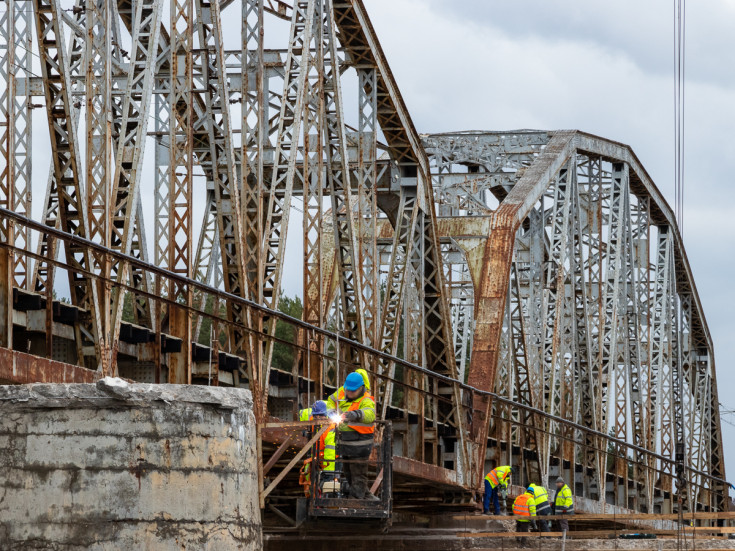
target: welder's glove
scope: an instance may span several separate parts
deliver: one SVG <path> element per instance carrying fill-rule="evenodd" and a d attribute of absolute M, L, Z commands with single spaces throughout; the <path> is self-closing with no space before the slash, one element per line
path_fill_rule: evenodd
<path fill-rule="evenodd" d="M 360 410 L 351 410 L 353 411 L 349 411 L 344 414 L 344 420 L 347 421 L 351 421 L 355 422 L 363 420 L 362 419 L 362 411 Z"/>

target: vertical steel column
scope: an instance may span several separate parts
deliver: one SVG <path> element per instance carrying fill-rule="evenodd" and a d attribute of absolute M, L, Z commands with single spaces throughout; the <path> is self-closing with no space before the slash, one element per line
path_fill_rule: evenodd
<path fill-rule="evenodd" d="M 654 290 L 653 297 L 653 320 L 651 334 L 651 393 L 649 399 L 649 421 L 654 428 L 651 434 L 651 439 L 648 443 L 648 449 L 661 449 L 660 453 L 672 454 L 671 441 L 671 423 L 670 412 L 671 390 L 671 338 L 672 314 L 671 303 L 673 256 L 673 242 L 670 229 L 666 226 L 659 226 Z M 670 482 L 666 483 L 661 479 L 660 488 L 670 488 Z M 658 465 L 661 469 L 671 471 L 665 465 Z M 652 505 L 653 496 L 649 496 L 649 504 Z M 649 480 L 649 487 L 653 486 L 653 480 Z"/>
<path fill-rule="evenodd" d="M 124 98 L 121 128 L 115 159 L 115 173 L 112 192 L 112 217 L 111 247 L 117 249 L 126 254 L 130 253 L 134 241 L 139 190 L 148 124 L 151 96 L 154 84 L 154 71 L 160 31 L 160 21 L 163 0 L 142 0 L 135 3 L 135 11 L 129 69 Z M 116 285 L 111 295 L 112 317 L 109 339 L 111 344 L 108 354 L 112 367 L 116 369 L 116 358 L 125 293 Z M 111 270 L 118 284 L 127 281 L 128 269 L 127 263 L 116 263 Z M 134 281 L 140 277 L 130 276 Z"/>
<path fill-rule="evenodd" d="M 303 114 L 303 137 L 304 143 L 302 176 L 303 180 L 303 249 L 304 261 L 303 284 L 303 320 L 320 327 L 325 327 L 324 272 L 322 262 L 324 226 L 323 206 L 324 174 L 324 153 L 323 149 L 324 131 L 324 76 L 322 27 L 318 24 L 322 16 L 322 4 L 315 12 L 314 48 L 309 44 L 310 59 L 306 82 L 307 87 L 305 107 Z M 313 338 L 308 337 L 309 357 L 303 363 L 306 378 L 314 382 L 314 394 L 321 397 L 323 373 L 322 360 L 318 352 L 323 348 L 323 339 L 315 334 Z"/>
<path fill-rule="evenodd" d="M 309 67 L 309 51 L 316 7 L 316 0 L 301 0 L 294 5 L 289 40 L 283 96 L 278 124 L 272 178 L 268 190 L 268 201 L 263 238 L 262 267 L 259 279 L 265 305 L 277 309 L 283 270 L 285 248 L 299 145 L 299 139 L 306 97 L 306 83 Z M 266 397 L 274 343 L 273 339 L 268 339 L 261 365 L 260 380 Z M 274 335 L 276 326 L 275 318 L 263 319 L 267 335 Z"/>
<path fill-rule="evenodd" d="M 591 327 L 591 321 L 588 315 L 591 291 L 588 280 L 589 273 L 585 263 L 592 253 L 592 232 L 595 220 L 590 216 L 582 216 L 593 209 L 593 202 L 592 180 L 589 176 L 591 159 L 587 158 L 584 163 L 578 163 L 577 174 L 577 182 L 572 213 L 573 267 L 573 277 L 576 341 L 574 388 L 577 409 L 572 418 L 584 426 L 596 430 L 598 426 L 593 393 L 597 382 L 592 375 L 593 357 Z M 578 436 L 578 445 L 575 455 L 583 466 L 582 483 L 587 496 L 605 497 L 601 481 L 599 442 L 594 438 L 586 434 Z M 583 192 L 583 184 L 579 181 L 580 175 L 586 181 L 587 190 Z M 585 247 L 585 240 L 590 244 Z"/>
<path fill-rule="evenodd" d="M 170 89 L 170 79 L 159 79 L 158 84 L 159 91 L 154 95 L 154 124 L 155 134 L 154 157 L 155 172 L 154 177 L 154 261 L 157 265 L 168 267 L 170 242 L 170 217 L 171 167 L 172 153 L 170 139 L 171 105 L 170 100 L 164 90 Z M 169 296 L 169 281 L 164 279 L 160 281 L 161 292 L 163 296 Z M 162 304 L 162 314 L 166 309 Z"/>
<path fill-rule="evenodd" d="M 110 220 L 110 192 L 113 168 L 112 163 L 111 60 L 112 62 L 110 0 L 86 0 L 86 30 L 87 36 L 85 44 L 86 70 L 85 82 L 86 100 L 86 162 L 87 210 L 89 218 L 89 238 L 109 248 L 110 242 L 109 228 Z"/>
<path fill-rule="evenodd" d="M 380 349 L 384 352 L 395 355 L 397 351 L 400 324 L 409 259 L 412 253 L 418 208 L 418 204 L 415 188 L 407 187 L 401 187 L 400 200 L 394 234 L 392 253 L 381 319 L 381 334 Z M 393 386 L 391 382 L 378 377 L 376 382 L 374 395 L 381 406 L 381 414 L 384 419 L 391 402 Z M 379 374 L 386 374 L 392 379 L 395 374 L 395 367 L 393 363 L 381 359 L 378 368 Z"/>
<path fill-rule="evenodd" d="M 340 78 L 341 74 L 337 48 L 336 30 L 333 24 L 333 9 L 331 0 L 326 0 L 322 7 L 321 33 L 324 73 L 324 121 L 327 168 L 327 177 L 329 184 L 336 244 L 341 306 L 343 311 L 344 329 L 347 337 L 365 343 L 365 328 L 363 324 L 362 279 L 360 275 L 358 238 L 355 220 L 354 201 L 357 194 L 353 188 L 348 159 L 346 132 L 344 121 Z M 345 347 L 346 359 L 354 363 L 358 361 L 358 354 L 353 350 Z"/>
<path fill-rule="evenodd" d="M 14 154 L 16 73 L 15 60 L 15 19 L 16 15 L 15 0 L 7 0 L 6 10 L 0 10 L 0 206 L 10 210 L 14 202 L 15 180 Z M 12 348 L 13 314 L 13 267 L 15 263 L 13 252 L 6 247 L 0 250 L 0 346 Z M 14 244 L 14 225 L 8 220 L 1 220 L 0 225 L 0 240 L 10 246 Z"/>
<path fill-rule="evenodd" d="M 242 53 L 241 57 L 242 91 L 242 149 L 241 154 L 242 192 L 245 269 L 251 299 L 259 303 L 263 302 L 262 287 L 259 280 L 259 275 L 262 268 L 261 264 L 263 221 L 263 184 L 264 180 L 263 155 L 263 148 L 267 138 L 268 105 L 265 100 L 264 74 L 263 25 L 263 0 L 242 0 Z"/>
<path fill-rule="evenodd" d="M 357 176 L 358 180 L 358 230 L 360 250 L 359 263 L 362 280 L 362 313 L 366 344 L 377 347 L 378 339 L 380 300 L 380 291 L 378 283 L 379 268 L 377 258 L 376 224 L 377 218 L 376 186 L 377 126 L 377 71 L 374 67 L 366 68 L 358 67 L 357 71 L 358 77 L 358 158 Z"/>
<path fill-rule="evenodd" d="M 543 327 L 543 384 L 542 403 L 538 405 L 549 414 L 556 415 L 561 414 L 560 392 L 559 387 L 563 384 L 564 368 L 565 343 L 563 339 L 564 324 L 567 304 L 566 296 L 567 268 L 569 243 L 572 184 L 572 179 L 576 177 L 571 171 L 576 171 L 576 161 L 570 161 L 558 174 L 552 190 L 553 196 L 552 214 L 549 223 L 551 227 L 548 249 L 548 258 L 546 272 L 546 286 L 543 292 Z M 549 477 L 550 459 L 554 439 L 555 425 L 545 418 L 544 425 L 547 432 L 540 437 L 540 463 L 541 479 L 545 481 Z"/>
<path fill-rule="evenodd" d="M 171 73 L 169 95 L 170 112 L 169 121 L 169 152 L 170 166 L 169 170 L 168 223 L 168 256 L 166 263 L 170 271 L 192 278 L 192 210 L 193 172 L 193 126 L 194 122 L 193 103 L 193 21 L 194 13 L 193 0 L 171 0 L 170 15 L 170 67 Z M 191 362 L 192 320 L 188 308 L 192 306 L 191 288 L 174 283 L 169 295 L 174 301 L 187 305 L 187 310 L 172 305 L 169 310 L 169 330 L 185 343 L 180 353 L 170 354 L 168 382 L 186 384 L 191 382 Z"/>
<path fill-rule="evenodd" d="M 14 174 L 12 211 L 30 217 L 32 197 L 32 104 L 31 99 L 32 11 L 31 2 L 14 0 L 16 8 L 12 21 L 14 25 L 14 62 L 9 74 L 16 79 L 15 93 L 12 97 L 12 108 L 14 112 L 12 150 Z M 15 254 L 13 272 L 15 285 L 21 288 L 29 288 L 31 276 L 30 271 L 29 258 L 21 254 Z M 31 250 L 28 230 L 24 225 L 14 224 L 13 245 L 19 250 Z M 24 74 L 19 80 L 17 75 L 22 71 Z M 9 85 L 8 90 L 12 91 L 13 87 Z M 8 4 L 8 12 L 12 8 Z"/>

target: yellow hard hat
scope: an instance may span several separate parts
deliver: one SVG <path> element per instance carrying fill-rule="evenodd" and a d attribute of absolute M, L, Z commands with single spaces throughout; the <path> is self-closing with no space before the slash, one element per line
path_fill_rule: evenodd
<path fill-rule="evenodd" d="M 356 370 L 356 373 L 360 374 L 364 382 L 365 389 L 366 388 L 369 392 L 370 388 L 370 385 L 368 372 L 364 369 L 361 368 Z"/>

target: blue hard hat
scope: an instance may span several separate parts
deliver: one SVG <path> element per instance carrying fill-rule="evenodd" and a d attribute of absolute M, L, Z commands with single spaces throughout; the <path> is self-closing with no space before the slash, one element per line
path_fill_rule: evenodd
<path fill-rule="evenodd" d="M 321 400 L 316 400 L 312 406 L 312 415 L 326 415 L 327 411 L 327 407 L 326 402 Z"/>
<path fill-rule="evenodd" d="M 527 492 L 533 494 L 535 493 L 533 487 L 529 486 L 527 489 Z"/>
<path fill-rule="evenodd" d="M 364 385 L 364 381 L 361 375 L 356 372 L 352 372 L 346 377 L 344 384 L 344 389 L 347 391 L 355 391 Z"/>

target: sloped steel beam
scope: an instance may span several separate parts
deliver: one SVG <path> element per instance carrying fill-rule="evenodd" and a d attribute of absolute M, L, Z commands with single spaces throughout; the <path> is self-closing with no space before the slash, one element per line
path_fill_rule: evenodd
<path fill-rule="evenodd" d="M 111 246 L 126 254 L 130 252 L 134 238 L 140 180 L 143 168 L 144 142 L 148 126 L 150 103 L 154 79 L 155 58 L 160 30 L 160 20 L 162 9 L 162 0 L 144 0 L 136 3 L 130 56 L 131 64 L 128 75 L 122 111 L 122 118 L 115 159 L 115 168 L 111 200 Z M 109 337 L 110 348 L 107 353 L 115 366 L 120 326 L 122 319 L 124 296 L 119 287 L 114 287 L 111 294 L 112 318 Z M 128 276 L 128 267 L 124 263 L 113 265 L 112 270 L 117 282 L 125 282 Z"/>
<path fill-rule="evenodd" d="M 86 208 L 78 163 L 79 158 L 76 137 L 76 114 L 72 109 L 70 93 L 69 67 L 64 49 L 60 7 L 57 0 L 34 0 L 33 5 L 36 33 L 41 55 L 41 66 L 54 165 L 54 180 L 49 194 L 58 197 L 58 213 L 61 229 L 71 234 L 87 238 L 88 226 L 86 219 Z M 99 367 L 107 374 L 110 366 L 100 353 L 103 346 L 100 341 L 101 333 L 100 303 L 98 299 L 96 287 L 84 274 L 92 271 L 92 261 L 89 251 L 81 246 L 70 244 L 65 248 L 69 269 L 68 274 L 73 303 L 90 311 Z"/>
<path fill-rule="evenodd" d="M 485 267 L 480 273 L 479 281 L 475 282 L 476 310 L 476 325 L 468 384 L 477 388 L 490 390 L 494 384 L 502 320 L 509 281 L 509 272 L 513 254 L 515 235 L 530 211 L 546 190 L 550 181 L 567 161 L 573 152 L 573 132 L 560 132 L 553 135 L 543 152 L 525 172 L 499 207 L 491 216 L 490 225 L 491 229 L 482 261 Z M 473 403 L 474 417 L 470 435 L 473 441 L 472 472 L 469 479 L 470 484 L 478 486 L 484 476 L 486 439 L 491 402 L 484 397 L 476 396 Z"/>
<path fill-rule="evenodd" d="M 262 266 L 259 278 L 262 291 L 263 303 L 273 308 L 277 308 L 283 272 L 283 265 L 293 189 L 296 176 L 296 165 L 301 127 L 306 99 L 307 77 L 309 66 L 309 48 L 314 24 L 316 0 L 295 2 L 291 23 L 283 97 L 278 124 L 272 179 L 267 190 L 268 197 L 262 246 Z M 265 351 L 260 367 L 259 384 L 263 385 L 263 393 L 267 396 L 268 380 L 272 359 L 274 342 L 269 339 L 265 346 Z M 267 335 L 275 334 L 276 319 L 263 319 Z"/>

